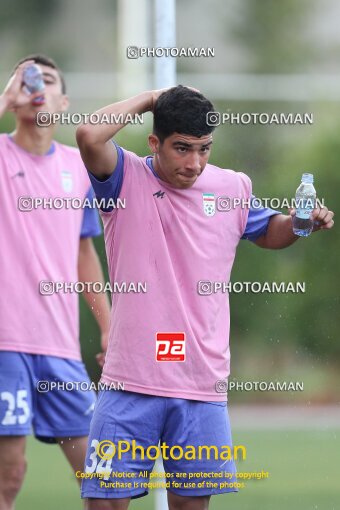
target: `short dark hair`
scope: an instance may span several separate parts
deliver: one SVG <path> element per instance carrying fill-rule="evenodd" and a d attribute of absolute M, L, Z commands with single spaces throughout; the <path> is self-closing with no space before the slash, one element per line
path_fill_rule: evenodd
<path fill-rule="evenodd" d="M 32 60 L 37 64 L 43 65 L 52 68 L 56 70 L 60 78 L 61 83 L 62 87 L 62 94 L 66 94 L 66 85 L 65 80 L 63 74 L 61 70 L 53 59 L 42 54 L 33 54 L 25 57 L 20 60 L 15 66 L 12 74 L 15 72 L 19 65 L 27 61 Z"/>
<path fill-rule="evenodd" d="M 169 89 L 159 96 L 155 104 L 154 109 L 153 133 L 158 137 L 162 144 L 164 139 L 176 132 L 178 133 L 200 137 L 212 133 L 214 126 L 207 125 L 207 113 L 214 110 L 213 104 L 204 96 L 200 93 L 181 85 Z"/>

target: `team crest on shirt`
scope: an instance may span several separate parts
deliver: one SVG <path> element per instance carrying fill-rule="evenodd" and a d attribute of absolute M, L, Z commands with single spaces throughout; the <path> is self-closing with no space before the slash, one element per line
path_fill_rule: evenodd
<path fill-rule="evenodd" d="M 71 192 L 73 188 L 73 182 L 72 173 L 66 170 L 64 170 L 61 172 L 62 184 L 63 188 L 65 192 Z"/>
<path fill-rule="evenodd" d="M 203 200 L 203 209 L 204 213 L 208 216 L 214 216 L 215 212 L 216 212 L 215 203 L 215 197 L 213 193 L 204 193 L 202 194 Z"/>

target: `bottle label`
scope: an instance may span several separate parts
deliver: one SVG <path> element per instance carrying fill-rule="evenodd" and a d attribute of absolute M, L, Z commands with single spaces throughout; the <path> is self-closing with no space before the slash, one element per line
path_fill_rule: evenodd
<path fill-rule="evenodd" d="M 302 219 L 309 219 L 311 213 L 315 207 L 315 199 L 313 198 L 310 198 L 306 199 L 297 199 L 296 202 L 296 217 Z"/>

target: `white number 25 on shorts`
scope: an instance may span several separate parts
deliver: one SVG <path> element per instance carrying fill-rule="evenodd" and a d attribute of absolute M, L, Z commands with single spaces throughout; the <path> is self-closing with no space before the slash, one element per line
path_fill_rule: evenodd
<path fill-rule="evenodd" d="M 26 400 L 27 398 L 27 390 L 18 390 L 16 395 L 6 391 L 0 393 L 0 399 L 8 402 L 8 408 L 6 412 L 4 417 L 1 422 L 2 425 L 15 425 L 17 424 L 22 425 L 26 423 L 30 415 L 30 410 Z M 13 414 L 16 409 L 22 409 L 22 414 L 18 415 Z"/>

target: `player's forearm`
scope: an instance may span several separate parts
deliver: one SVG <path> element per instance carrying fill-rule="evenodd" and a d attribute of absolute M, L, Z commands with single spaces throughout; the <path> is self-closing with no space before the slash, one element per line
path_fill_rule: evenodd
<path fill-rule="evenodd" d="M 83 295 L 95 318 L 102 334 L 109 332 L 110 326 L 110 304 L 108 299 L 106 293 L 102 292 L 103 293 L 84 292 Z M 80 281 L 98 281 L 104 283 L 99 277 L 94 280 L 90 280 L 88 279 L 84 280 L 80 279 Z"/>
<path fill-rule="evenodd" d="M 272 217 L 269 222 L 268 228 L 266 234 L 257 240 L 256 244 L 261 247 L 269 249 L 281 249 L 289 246 L 295 242 L 299 237 L 293 233 L 292 226 L 292 218 L 293 217 L 281 214 Z"/>
<path fill-rule="evenodd" d="M 4 94 L 0 96 L 0 118 L 2 117 L 7 110 L 8 108 L 8 102 L 5 95 Z"/>
<path fill-rule="evenodd" d="M 91 239 L 82 239 L 80 242 L 80 248 L 78 262 L 78 273 L 79 281 L 84 282 L 97 282 L 104 283 L 104 278 L 100 262 Z M 83 295 L 98 324 L 102 334 L 109 331 L 110 317 L 110 303 L 106 293 L 95 293 L 91 291 L 87 292 L 84 292 Z"/>
<path fill-rule="evenodd" d="M 95 124 L 84 124 L 77 129 L 77 138 L 78 142 L 83 138 L 85 143 L 95 145 L 100 144 L 104 144 L 113 138 L 117 133 L 121 129 L 127 124 L 123 122 L 121 123 L 117 122 L 108 123 L 106 119 L 120 119 L 131 118 L 131 116 L 144 113 L 151 110 L 152 106 L 152 92 L 143 92 L 143 93 L 123 101 L 111 104 L 95 112 L 101 118 L 103 118 L 103 122 L 99 122 Z"/>

